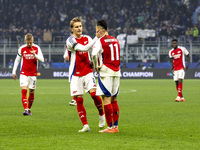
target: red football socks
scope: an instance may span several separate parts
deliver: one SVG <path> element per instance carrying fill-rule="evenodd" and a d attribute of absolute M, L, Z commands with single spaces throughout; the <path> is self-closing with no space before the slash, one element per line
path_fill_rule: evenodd
<path fill-rule="evenodd" d="M 27 98 L 27 90 L 26 89 L 22 89 L 21 93 L 22 91 L 22 102 L 24 109 L 26 109 L 27 111 L 28 106 L 27 101 L 28 103 Z"/>
<path fill-rule="evenodd" d="M 114 126 L 118 126 L 119 112 L 119 107 L 117 101 L 112 101 L 114 102 L 111 102 L 113 109 L 113 120 Z"/>
<path fill-rule="evenodd" d="M 99 114 L 101 117 L 104 113 L 102 105 L 102 101 L 100 97 L 98 96 L 96 96 L 96 92 L 94 92 L 90 93 L 91 96 L 94 101 L 94 105 L 95 103 L 97 110 L 98 108 Z"/>
<path fill-rule="evenodd" d="M 104 105 L 105 115 L 107 123 L 108 128 L 109 127 L 112 127 L 113 125 L 113 109 L 111 104 L 106 104 L 108 105 Z"/>
<path fill-rule="evenodd" d="M 73 100 L 76 100 L 75 96 L 73 96 Z"/>
<path fill-rule="evenodd" d="M 28 108 L 31 109 L 31 107 L 34 101 L 34 93 L 29 94 L 31 93 L 29 93 L 28 104 Z"/>
<path fill-rule="evenodd" d="M 178 96 L 181 97 L 182 97 L 182 84 L 184 83 L 179 83 L 178 88 Z"/>
<path fill-rule="evenodd" d="M 79 116 L 79 117 L 81 120 L 83 124 L 84 125 L 88 124 L 86 116 L 86 111 L 83 105 L 83 98 L 79 98 L 79 96 L 76 100 L 77 104 L 77 109 Z"/>
<path fill-rule="evenodd" d="M 176 85 L 176 88 L 178 92 L 178 85 Z"/>

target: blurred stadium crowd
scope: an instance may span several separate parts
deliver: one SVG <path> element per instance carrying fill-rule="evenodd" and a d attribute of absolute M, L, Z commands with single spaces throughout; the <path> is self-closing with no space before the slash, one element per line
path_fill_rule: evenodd
<path fill-rule="evenodd" d="M 95 37 L 95 28 L 96 20 L 100 19 L 104 19 L 108 21 L 110 35 L 116 36 L 121 33 L 125 33 L 131 35 L 135 35 L 137 29 L 152 29 L 156 31 L 156 36 L 153 40 L 161 36 L 174 36 L 185 35 L 192 38 L 199 35 L 197 31 L 200 29 L 200 23 L 193 24 L 193 13 L 200 4 L 199 0 L 143 0 L 103 0 L 99 1 L 93 0 L 36 0 L 32 1 L 26 0 L 0 0 L 0 39 L 8 38 L 9 36 L 13 41 L 29 32 L 34 33 L 32 34 L 43 41 L 51 41 L 53 37 L 61 36 L 64 41 L 70 34 L 69 23 L 72 18 L 78 16 L 82 18 L 83 22 L 83 33 Z"/>

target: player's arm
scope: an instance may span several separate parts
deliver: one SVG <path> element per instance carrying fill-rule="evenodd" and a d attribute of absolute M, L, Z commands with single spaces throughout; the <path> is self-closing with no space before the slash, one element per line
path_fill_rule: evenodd
<path fill-rule="evenodd" d="M 37 53 L 36 55 L 34 49 L 33 51 L 29 51 L 34 55 L 35 58 L 41 62 L 44 62 L 44 58 L 41 50 L 39 46 L 38 48 L 38 55 Z M 33 49 L 33 48 L 32 47 L 32 49 Z"/>
<path fill-rule="evenodd" d="M 69 51 L 66 49 L 64 54 L 63 57 L 65 59 L 68 61 L 69 61 L 69 53 L 68 55 Z"/>
<path fill-rule="evenodd" d="M 186 72 L 188 69 L 190 64 L 190 60 L 191 58 L 189 53 L 187 49 L 186 48 L 182 49 L 184 50 L 184 54 L 186 55 L 187 59 L 187 64 L 185 68 L 184 69 Z"/>
<path fill-rule="evenodd" d="M 169 55 L 170 61 L 172 73 L 174 72 L 173 57 L 171 56 L 171 52 L 170 50 Z"/>
<path fill-rule="evenodd" d="M 189 54 L 185 56 L 187 56 L 187 64 L 185 68 L 185 71 L 187 71 L 189 67 L 190 63 L 191 56 Z"/>
<path fill-rule="evenodd" d="M 68 45 L 74 49 L 74 50 L 79 51 L 84 51 L 85 52 L 92 48 L 92 47 L 94 44 L 98 39 L 96 36 L 93 40 L 89 41 L 90 42 L 86 45 L 83 45 L 79 43 L 77 43 L 77 42 L 73 36 L 71 36 L 68 41 L 70 43 L 66 44 Z"/>
<path fill-rule="evenodd" d="M 98 66 L 98 62 L 97 58 L 98 54 L 99 53 L 101 49 L 101 45 L 100 40 L 98 40 L 93 47 L 92 53 L 92 57 L 94 68 L 96 69 L 97 73 L 99 73 L 99 69 L 100 70 L 102 66 Z"/>
<path fill-rule="evenodd" d="M 16 71 L 19 64 L 22 56 L 21 53 L 21 48 L 20 50 L 19 48 L 18 53 L 15 60 L 12 72 L 13 78 L 15 81 L 17 78 Z"/>

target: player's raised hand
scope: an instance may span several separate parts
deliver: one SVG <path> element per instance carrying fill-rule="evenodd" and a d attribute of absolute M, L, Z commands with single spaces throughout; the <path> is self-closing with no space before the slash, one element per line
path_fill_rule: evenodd
<path fill-rule="evenodd" d="M 17 79 L 17 75 L 15 74 L 13 74 L 13 79 L 16 80 Z"/>
<path fill-rule="evenodd" d="M 105 31 L 106 30 L 102 29 L 97 32 L 96 33 L 96 37 L 99 38 L 103 36 L 105 32 Z"/>

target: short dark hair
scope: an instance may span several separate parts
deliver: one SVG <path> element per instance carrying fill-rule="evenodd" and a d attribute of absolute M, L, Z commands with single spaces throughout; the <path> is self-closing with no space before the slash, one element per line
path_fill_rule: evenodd
<path fill-rule="evenodd" d="M 100 20 L 98 21 L 97 22 L 97 26 L 101 26 L 103 29 L 107 30 L 108 28 L 107 22 L 104 20 Z"/>
<path fill-rule="evenodd" d="M 178 40 L 177 39 L 173 39 L 172 42 L 178 42 Z"/>

